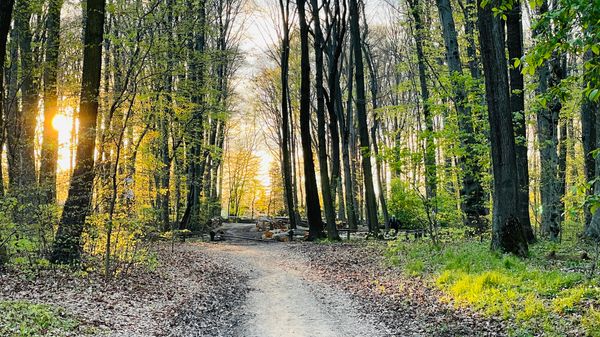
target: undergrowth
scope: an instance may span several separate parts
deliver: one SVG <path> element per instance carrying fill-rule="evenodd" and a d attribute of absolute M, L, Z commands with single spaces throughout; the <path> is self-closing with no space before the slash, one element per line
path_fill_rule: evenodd
<path fill-rule="evenodd" d="M 514 336 L 530 336 L 542 334 L 546 336 L 584 335 L 593 337 L 600 336 L 600 293 L 599 278 L 590 278 L 586 272 L 591 262 L 581 259 L 579 255 L 569 256 L 567 252 L 577 251 L 575 247 L 559 246 L 547 243 L 539 243 L 530 247 L 531 256 L 527 259 L 521 259 L 511 255 L 503 255 L 491 251 L 488 244 L 471 241 L 454 242 L 441 246 L 435 246 L 428 242 L 412 242 L 394 241 L 389 244 L 387 255 L 390 262 L 401 267 L 407 275 L 424 277 L 445 293 L 443 300 L 460 307 L 469 307 L 489 316 L 496 316 L 511 320 L 515 323 L 510 332 Z M 554 251 L 552 257 L 547 256 L 549 251 Z"/>
<path fill-rule="evenodd" d="M 82 334 L 78 331 L 79 324 L 76 320 L 67 315 L 63 309 L 41 304 L 35 304 L 23 301 L 0 301 L 0 336 L 13 337 L 61 336 L 70 336 Z M 75 330 L 79 333 L 74 334 Z"/>

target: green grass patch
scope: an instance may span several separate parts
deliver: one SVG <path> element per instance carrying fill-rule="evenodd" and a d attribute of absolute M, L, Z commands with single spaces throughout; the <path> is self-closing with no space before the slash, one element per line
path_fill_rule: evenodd
<path fill-rule="evenodd" d="M 557 247 L 544 243 L 531 246 L 531 258 L 521 259 L 511 255 L 499 254 L 491 251 L 488 244 L 470 241 L 455 242 L 442 247 L 433 245 L 428 242 L 408 242 L 396 241 L 390 243 L 387 252 L 388 260 L 393 264 L 399 266 L 410 276 L 420 276 L 430 281 L 446 295 L 443 299 L 460 307 L 469 307 L 486 314 L 513 320 L 517 325 L 511 333 L 516 336 L 527 336 L 542 333 L 546 336 L 561 336 L 577 328 L 589 336 L 600 336 L 600 311 L 594 310 L 594 306 L 600 308 L 600 278 L 590 279 L 584 273 L 590 262 L 581 260 L 577 254 L 571 256 L 565 255 L 565 251 L 578 251 L 572 247 L 563 248 L 559 252 Z M 545 258 L 549 250 L 555 250 L 557 258 Z"/>
<path fill-rule="evenodd" d="M 79 328 L 79 322 L 65 313 L 64 309 L 47 305 L 39 304 L 35 304 L 23 301 L 0 301 L 0 336 L 15 337 L 60 336 L 74 336 L 73 332 Z"/>

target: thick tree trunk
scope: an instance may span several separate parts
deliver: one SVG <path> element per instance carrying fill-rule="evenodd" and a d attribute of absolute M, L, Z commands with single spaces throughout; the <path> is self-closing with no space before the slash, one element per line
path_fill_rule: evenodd
<path fill-rule="evenodd" d="M 312 141 L 310 131 L 310 70 L 309 47 L 309 29 L 306 18 L 305 0 L 297 0 L 300 29 L 301 56 L 300 121 L 300 125 L 301 139 L 304 163 L 305 193 L 306 206 L 309 229 L 309 240 L 313 240 L 322 237 L 323 226 L 319 201 L 313 157 L 312 146 Z"/>
<path fill-rule="evenodd" d="M 552 240 L 558 240 L 561 226 L 561 220 L 560 205 L 561 201 L 560 188 L 558 145 L 559 141 L 558 134 L 559 119 L 562 106 L 559 97 L 550 97 L 552 88 L 556 87 L 565 76 L 562 61 L 562 56 L 553 55 L 551 60 L 541 65 L 538 70 L 538 94 L 545 96 L 547 102 L 546 106 L 541 106 L 538 111 L 538 137 L 541 167 L 540 178 L 540 193 L 542 204 L 542 232 Z M 552 34 L 550 27 L 538 27 L 538 31 L 534 32 L 534 35 L 545 34 Z M 548 6 L 545 1 L 539 10 L 543 13 L 548 12 Z"/>
<path fill-rule="evenodd" d="M 198 5 L 198 12 L 199 18 L 198 22 L 199 30 L 194 38 L 194 45 L 190 69 L 191 77 L 195 91 L 192 95 L 192 101 L 197 105 L 194 112 L 193 121 L 193 126 L 190 150 L 190 155 L 188 161 L 188 189 L 186 207 L 180 224 L 179 229 L 193 229 L 193 226 L 198 226 L 200 206 L 200 195 L 202 191 L 203 184 L 202 182 L 204 174 L 203 165 L 203 153 L 202 149 L 204 142 L 203 122 L 204 118 L 204 100 L 202 89 L 204 82 L 204 63 L 201 59 L 205 49 L 206 38 L 205 34 L 206 14 L 205 0 L 201 0 Z"/>
<path fill-rule="evenodd" d="M 509 76 L 511 93 L 510 100 L 514 126 L 517 164 L 518 189 L 519 221 L 523 227 L 525 235 L 529 243 L 535 242 L 535 238 L 529 215 L 529 176 L 528 167 L 526 127 L 524 97 L 524 84 L 523 75 L 518 67 L 511 66 L 509 68 Z M 514 59 L 520 59 L 523 55 L 523 30 L 521 22 L 521 4 L 517 2 L 507 15 L 506 26 L 507 45 L 509 60 L 512 63 Z"/>
<path fill-rule="evenodd" d="M 465 153 L 464 157 L 458 159 L 458 163 L 461 170 L 462 184 L 460 191 L 462 210 L 465 215 L 465 224 L 481 226 L 485 220 L 484 217 L 488 212 L 485 202 L 485 193 L 482 185 L 478 178 L 481 172 L 476 155 L 477 143 L 474 136 L 473 124 L 473 116 L 466 100 L 467 94 L 462 77 L 463 73 L 457 36 L 450 0 L 437 0 L 437 5 L 440 17 L 446 49 L 446 58 L 452 83 L 455 104 L 457 111 L 461 145 Z"/>
<path fill-rule="evenodd" d="M 365 191 L 365 208 L 367 223 L 369 230 L 373 235 L 379 233 L 378 211 L 373 184 L 373 179 L 371 161 L 370 144 L 367 121 L 366 102 L 364 75 L 364 68 L 362 56 L 362 48 L 359 21 L 359 10 L 357 0 L 349 0 L 350 27 L 352 44 L 354 58 L 356 93 L 357 118 L 362 160 L 363 180 Z"/>
<path fill-rule="evenodd" d="M 320 22 L 319 11 L 319 5 L 317 0 L 311 0 L 311 5 L 314 36 L 315 66 L 315 74 L 317 105 L 317 129 L 319 168 L 323 203 L 326 221 L 327 237 L 332 240 L 338 240 L 339 238 L 335 221 L 335 212 L 334 201 L 335 195 L 332 195 L 332 189 L 329 174 L 327 144 L 325 114 L 325 94 L 323 85 L 324 83 L 324 40 Z"/>
<path fill-rule="evenodd" d="M 79 260 L 80 256 L 81 240 L 85 219 L 89 212 L 94 178 L 94 155 L 96 135 L 96 127 L 98 111 L 98 100 L 100 81 L 102 57 L 102 45 L 105 10 L 105 0 L 87 0 L 85 35 L 82 80 L 82 87 L 79 114 L 79 139 L 77 145 L 77 156 L 75 168 L 71 180 L 68 195 L 55 239 L 51 259 L 54 263 L 72 263 Z"/>
<path fill-rule="evenodd" d="M 528 255 L 528 244 L 519 221 L 517 196 L 518 191 L 517 170 L 513 125 L 510 104 L 510 91 L 507 72 L 507 61 L 505 55 L 504 36 L 501 19 L 492 13 L 492 8 L 498 5 L 498 0 L 492 1 L 482 8 L 481 4 L 482 0 L 478 0 L 478 23 L 480 34 L 481 55 L 485 76 L 486 94 L 490 127 L 491 148 L 493 172 L 494 201 L 492 231 L 492 249 L 508 252 L 524 257 Z"/>
<path fill-rule="evenodd" d="M 57 77 L 60 28 L 60 15 L 62 4 L 62 0 L 49 0 L 48 15 L 46 23 L 46 43 L 44 73 L 44 127 L 41 154 L 40 175 L 40 186 L 42 190 L 44 202 L 49 203 L 56 201 L 56 175 L 58 152 L 58 132 L 52 125 L 53 120 L 57 113 L 58 107 Z"/>
<path fill-rule="evenodd" d="M 7 38 L 10 27 L 14 3 L 14 0 L 0 0 L 0 130 L 4 130 L 5 124 L 5 101 L 4 92 L 5 94 L 4 85 L 4 65 L 6 57 Z M 0 164 L 0 197 L 4 197 L 4 181 L 2 173 L 4 172 Z M 0 132 L 0 157 L 1 159 L 4 145 L 4 132 Z"/>
<path fill-rule="evenodd" d="M 33 202 L 33 188 L 37 185 L 34 148 L 37 111 L 37 93 L 34 78 L 34 68 L 32 50 L 32 34 L 30 29 L 31 7 L 29 0 L 18 0 L 15 7 L 15 29 L 17 33 L 21 70 L 21 108 L 16 107 L 17 113 L 14 128 L 9 129 L 16 134 L 16 143 L 13 148 L 14 152 L 8 154 L 13 157 L 13 164 L 9 169 L 13 171 L 14 181 L 11 181 L 11 191 L 23 202 Z"/>
<path fill-rule="evenodd" d="M 596 137 L 596 119 L 598 115 L 599 106 L 597 102 L 594 102 L 588 99 L 587 94 L 582 99 L 581 111 L 582 139 L 584 156 L 584 172 L 587 183 L 596 178 L 595 161 L 591 152 L 597 148 Z M 585 218 L 584 234 L 587 230 L 592 219 L 592 215 L 588 206 L 584 208 Z M 593 56 L 593 52 L 589 49 L 584 55 L 584 61 L 590 61 Z M 584 73 L 584 87 L 586 86 L 588 81 L 590 81 L 589 74 Z M 586 195 L 590 196 L 593 191 L 593 187 L 586 190 Z"/>

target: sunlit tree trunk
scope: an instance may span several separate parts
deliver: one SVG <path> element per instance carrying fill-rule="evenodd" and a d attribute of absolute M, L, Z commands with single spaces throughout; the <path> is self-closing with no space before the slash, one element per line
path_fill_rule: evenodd
<path fill-rule="evenodd" d="M 72 263 L 80 259 L 81 238 L 86 217 L 89 213 L 94 177 L 94 155 L 96 135 L 96 127 L 98 111 L 98 103 L 102 58 L 102 43 L 104 26 L 105 6 L 105 0 L 87 0 L 85 35 L 82 78 L 82 86 L 79 113 L 79 137 L 77 145 L 77 155 L 75 167 L 70 184 L 67 198 L 54 242 L 51 260 L 56 263 Z"/>
<path fill-rule="evenodd" d="M 14 178 L 10 182 L 10 190 L 23 202 L 33 202 L 33 188 L 37 185 L 34 148 L 37 111 L 37 92 L 34 77 L 34 67 L 32 49 L 32 34 L 30 29 L 31 7 L 29 0 L 17 0 L 15 7 L 14 28 L 18 41 L 21 75 L 20 85 L 21 93 L 21 107 L 15 106 L 14 124 L 9 129 L 13 137 L 9 137 L 9 143 L 14 138 L 14 143 L 9 145 L 9 156 L 13 158 L 9 162 L 9 169 L 14 172 L 10 175 Z"/>
<path fill-rule="evenodd" d="M 40 174 L 40 186 L 42 190 L 44 201 L 48 203 L 56 201 L 56 175 L 58 152 L 58 131 L 53 127 L 52 122 L 58 111 L 57 73 L 58 65 L 58 57 L 60 38 L 60 16 L 62 4 L 62 0 L 50 0 L 48 7 L 48 15 L 46 21 L 46 43 L 44 73 L 44 126 L 41 155 Z"/>

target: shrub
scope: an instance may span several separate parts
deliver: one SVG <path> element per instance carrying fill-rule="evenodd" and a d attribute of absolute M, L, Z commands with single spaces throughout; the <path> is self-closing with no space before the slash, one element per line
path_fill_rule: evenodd
<path fill-rule="evenodd" d="M 417 192 L 410 188 L 409 184 L 399 179 L 393 179 L 391 183 L 391 192 L 388 205 L 390 216 L 395 216 L 403 228 L 422 228 L 427 221 L 427 217 L 422 199 Z"/>

